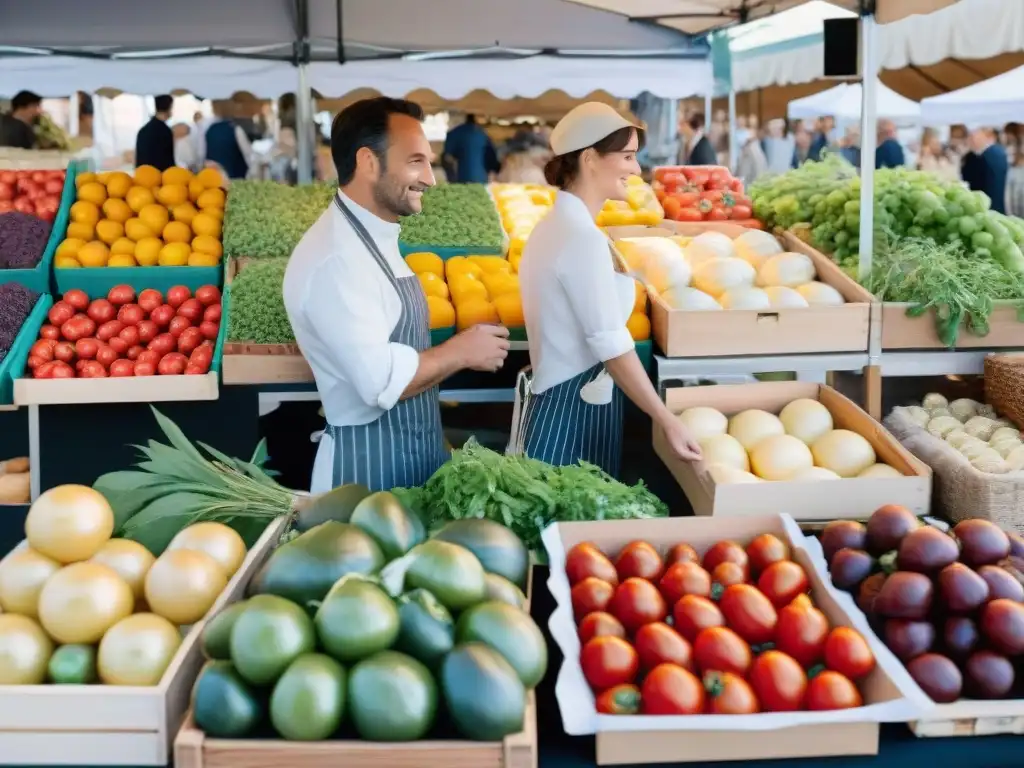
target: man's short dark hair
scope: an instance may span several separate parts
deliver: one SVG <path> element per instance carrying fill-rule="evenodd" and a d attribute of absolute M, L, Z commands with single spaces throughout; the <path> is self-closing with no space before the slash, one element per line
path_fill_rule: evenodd
<path fill-rule="evenodd" d="M 386 159 L 389 121 L 392 115 L 404 115 L 421 122 L 424 116 L 422 107 L 410 101 L 385 97 L 379 97 L 359 101 L 343 109 L 334 119 L 331 132 L 331 149 L 340 187 L 349 184 L 355 176 L 358 150 L 365 147 L 369 148 L 383 165 Z"/>
<path fill-rule="evenodd" d="M 705 125 L 705 115 L 699 112 L 694 114 L 689 118 L 688 122 L 691 128 L 696 131 L 702 130 Z"/>
<path fill-rule="evenodd" d="M 17 93 L 13 98 L 11 103 L 12 109 L 15 111 L 41 104 L 43 98 L 34 92 L 24 90 Z"/>
<path fill-rule="evenodd" d="M 160 95 L 155 97 L 155 106 L 156 112 L 170 112 L 173 107 L 173 97 L 170 95 Z"/>

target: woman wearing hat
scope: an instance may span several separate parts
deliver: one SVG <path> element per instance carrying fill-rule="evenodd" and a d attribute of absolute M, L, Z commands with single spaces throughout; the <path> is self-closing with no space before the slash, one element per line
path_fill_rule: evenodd
<path fill-rule="evenodd" d="M 616 477 L 621 461 L 623 395 L 629 397 L 665 434 L 668 444 L 682 459 L 699 460 L 701 450 L 691 433 L 662 403 L 637 355 L 626 322 L 635 301 L 635 280 L 619 272 L 607 237 L 594 222 L 606 199 L 626 200 L 628 178 L 641 172 L 635 156 L 645 139 L 642 131 L 605 104 L 590 102 L 573 109 L 553 130 L 550 143 L 555 156 L 544 169 L 548 182 L 561 190 L 549 214 L 534 228 L 525 247 L 519 273 L 525 319 L 530 345 L 531 373 L 523 372 L 518 383 L 511 450 L 559 466 L 587 460 Z"/>

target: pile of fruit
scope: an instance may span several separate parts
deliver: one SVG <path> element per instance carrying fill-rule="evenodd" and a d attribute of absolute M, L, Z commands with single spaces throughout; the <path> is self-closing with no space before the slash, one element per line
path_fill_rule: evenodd
<path fill-rule="evenodd" d="M 422 195 L 422 213 L 401 218 L 400 242 L 411 246 L 494 249 L 504 248 L 504 231 L 494 203 L 485 186 L 480 184 L 446 184 L 428 188 Z"/>
<path fill-rule="evenodd" d="M 654 190 L 638 176 L 630 176 L 627 183 L 627 196 L 625 201 L 607 200 L 597 217 L 597 224 L 602 227 L 613 226 L 648 225 L 658 225 L 665 216 L 665 212 Z"/>
<path fill-rule="evenodd" d="M 256 344 L 294 344 L 295 339 L 283 300 L 283 282 L 288 258 L 267 258 L 246 263 L 231 282 L 231 300 L 228 321 L 227 338 L 229 342 Z"/>
<path fill-rule="evenodd" d="M 492 184 L 490 190 L 495 202 L 503 226 L 509 238 L 508 259 L 514 272 L 518 272 L 518 266 L 525 243 L 534 227 L 553 205 L 557 191 L 555 187 L 527 184 Z"/>
<path fill-rule="evenodd" d="M 844 303 L 844 297 L 832 286 L 817 280 L 814 262 L 806 254 L 784 251 L 774 236 L 758 230 L 750 230 L 735 239 L 719 232 L 709 231 L 693 237 L 633 237 L 616 240 L 616 245 L 628 264 L 670 308 L 691 311 L 731 309 L 760 310 L 805 308 L 813 305 L 838 306 Z"/>
<path fill-rule="evenodd" d="M 719 166 L 678 166 L 656 168 L 654 172 L 654 193 L 664 210 L 665 218 L 679 222 L 731 221 L 742 226 L 760 228 L 760 224 L 752 218 L 752 204 L 750 198 L 745 196 L 742 180 L 733 178 L 728 168 Z"/>
<path fill-rule="evenodd" d="M 250 585 L 248 600 L 231 606 L 208 623 L 201 642 L 209 659 L 192 693 L 194 720 L 209 736 L 235 738 L 253 734 L 266 719 L 280 737 L 291 740 L 325 740 L 347 725 L 363 740 L 401 742 L 455 733 L 473 740 L 497 741 L 523 729 L 528 692 L 543 678 L 548 661 L 544 636 L 528 614 L 524 595 L 529 557 L 521 541 L 499 524 L 484 520 L 454 521 L 427 539 L 422 523 L 389 492 L 370 494 L 349 485 L 353 494 L 348 523 L 332 519 L 311 527 L 275 550 Z"/>
<path fill-rule="evenodd" d="M 729 417 L 714 408 L 704 406 L 692 407 L 678 414 L 699 442 L 711 476 L 718 483 L 751 483 L 763 481 L 813 481 L 860 477 L 902 477 L 901 473 L 889 465 L 879 462 L 872 444 L 863 436 L 850 430 L 834 428 L 832 414 L 820 401 L 802 397 L 789 403 L 776 415 L 760 409 L 748 409 Z"/>
<path fill-rule="evenodd" d="M 320 182 L 295 186 L 272 181 L 240 180 L 232 182 L 228 192 L 224 223 L 224 252 L 228 258 L 265 258 L 288 257 L 304 234 L 328 207 L 337 191 L 336 183 Z"/>
<path fill-rule="evenodd" d="M 222 253 L 221 236 L 225 202 L 222 177 L 217 170 L 208 168 L 195 175 L 185 168 L 172 167 L 162 173 L 152 166 L 143 165 L 136 169 L 133 177 L 123 172 L 83 173 L 76 176 L 77 200 L 72 206 L 66 239 L 58 246 L 55 261 L 56 268 L 160 266 L 190 266 L 213 267 L 220 265 Z"/>
<path fill-rule="evenodd" d="M 111 289 L 106 297 L 91 300 L 81 289 L 71 289 L 49 309 L 47 320 L 30 351 L 27 364 L 32 378 L 41 379 L 92 378 L 188 374 L 199 375 L 209 372 L 221 323 L 221 293 L 215 285 L 208 285 L 197 289 L 194 296 L 186 286 L 173 286 L 165 296 L 155 289 L 144 289 L 137 297 L 132 286 L 120 285 Z"/>
<path fill-rule="evenodd" d="M 0 214 L 15 211 L 33 215 L 47 222 L 53 222 L 59 209 L 66 174 L 64 170 L 1 170 L 0 175 Z"/>
<path fill-rule="evenodd" d="M 855 521 L 834 521 L 823 530 L 821 541 L 834 586 L 851 592 L 879 635 L 900 660 L 923 691 L 937 703 L 950 703 L 963 697 L 982 699 L 1018 698 L 1022 694 L 1017 673 L 1024 654 L 1024 539 L 980 518 L 959 522 L 949 534 L 920 522 L 906 508 L 887 504 L 872 514 L 865 526 Z"/>
<path fill-rule="evenodd" d="M 858 631 L 835 625 L 815 606 L 808 592 L 811 580 L 801 565 L 791 559 L 788 544 L 768 532 L 752 539 L 745 548 L 735 541 L 717 541 L 701 555 L 688 543 L 678 543 L 663 554 L 647 541 L 633 541 L 620 550 L 613 561 L 590 542 L 579 543 L 567 553 L 565 564 L 581 646 L 580 662 L 584 677 L 594 692 L 597 711 L 606 714 L 696 715 L 844 709 L 862 706 L 863 698 L 857 683 L 873 671 L 876 662 L 870 647 Z"/>
<path fill-rule="evenodd" d="M 111 537 L 115 524 L 114 512 L 101 494 L 85 486 L 65 485 L 44 492 L 31 507 L 25 522 L 26 546 L 17 549 L 0 561 L 0 685 L 77 684 L 157 686 L 181 643 L 181 627 L 195 623 L 205 616 L 245 558 L 246 548 L 239 534 L 221 523 L 202 522 L 183 528 L 158 558 L 138 542 Z"/>

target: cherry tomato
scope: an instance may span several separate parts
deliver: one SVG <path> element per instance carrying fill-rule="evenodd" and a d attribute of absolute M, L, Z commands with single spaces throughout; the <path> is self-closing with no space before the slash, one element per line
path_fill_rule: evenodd
<path fill-rule="evenodd" d="M 119 308 L 117 315 L 117 319 L 127 326 L 135 326 L 145 319 L 145 313 L 139 305 L 132 303 L 126 303 Z"/>
<path fill-rule="evenodd" d="M 139 295 L 138 300 L 138 304 L 147 315 L 164 303 L 163 295 L 157 290 L 150 288 L 142 291 Z"/>
<path fill-rule="evenodd" d="M 52 373 L 53 369 L 56 364 L 56 361 L 51 361 L 49 362 L 44 362 L 32 369 L 32 377 L 36 379 L 48 379 L 53 378 Z"/>
<path fill-rule="evenodd" d="M 178 315 L 172 318 L 168 326 L 168 331 L 173 337 L 177 338 L 187 329 L 192 327 L 192 322 L 186 317 Z"/>
<path fill-rule="evenodd" d="M 703 220 L 703 214 L 695 207 L 685 207 L 678 211 L 674 220 L 682 222 L 699 222 Z"/>
<path fill-rule="evenodd" d="M 708 696 L 707 714 L 754 714 L 760 711 L 759 701 L 750 686 L 744 678 L 731 672 L 709 672 L 704 676 L 703 683 Z"/>
<path fill-rule="evenodd" d="M 763 572 L 758 580 L 758 587 L 777 609 L 785 606 L 800 594 L 807 592 L 809 585 L 808 579 L 804 570 L 799 564 L 792 561 L 784 560 L 769 565 Z"/>
<path fill-rule="evenodd" d="M 565 569 L 570 585 L 574 585 L 588 577 L 595 577 L 614 586 L 618 585 L 618 577 L 614 566 L 608 558 L 591 542 L 581 542 L 570 549 L 566 556 Z"/>
<path fill-rule="evenodd" d="M 628 632 L 632 633 L 645 624 L 664 620 L 667 614 L 666 602 L 655 586 L 648 581 L 634 576 L 622 582 L 615 590 L 608 608 L 609 612 L 619 619 Z"/>
<path fill-rule="evenodd" d="M 77 311 L 86 311 L 89 305 L 89 299 L 86 293 L 80 289 L 73 289 L 66 292 L 63 297 L 63 301 L 70 305 Z"/>
<path fill-rule="evenodd" d="M 176 310 L 180 306 L 191 297 L 191 291 L 185 286 L 178 285 L 169 289 L 167 293 L 167 304 Z"/>
<path fill-rule="evenodd" d="M 593 638 L 582 647 L 580 660 L 584 676 L 592 688 L 597 691 L 603 691 L 614 686 L 633 682 L 639 670 L 639 658 L 635 649 L 625 639 L 609 636 Z"/>
<path fill-rule="evenodd" d="M 219 333 L 219 324 L 205 320 L 200 323 L 199 328 L 206 340 L 216 340 Z"/>
<path fill-rule="evenodd" d="M 130 304 L 135 301 L 135 291 L 130 285 L 118 285 L 111 288 L 107 295 L 107 300 L 112 304 L 117 306 Z"/>
<path fill-rule="evenodd" d="M 190 298 L 180 305 L 177 310 L 177 314 L 187 318 L 193 323 L 198 323 L 201 319 L 205 308 L 199 300 L 194 298 Z"/>
<path fill-rule="evenodd" d="M 824 670 L 811 679 L 808 685 L 806 695 L 806 706 L 808 710 L 817 711 L 856 708 L 863 705 L 863 699 L 855 684 L 848 678 L 841 674 L 830 670 Z"/>
<path fill-rule="evenodd" d="M 630 684 L 621 684 L 613 687 L 601 693 L 596 699 L 596 711 L 602 714 L 623 715 L 630 715 L 639 713 L 641 698 L 641 691 L 637 686 Z"/>
<path fill-rule="evenodd" d="M 106 299 L 96 299 L 91 302 L 87 310 L 88 315 L 96 324 L 102 324 L 110 321 L 116 318 L 117 311 L 113 305 Z"/>
<path fill-rule="evenodd" d="M 710 573 L 722 562 L 733 562 L 747 570 L 749 569 L 748 557 L 742 547 L 734 541 L 718 541 L 704 554 L 702 566 Z"/>
<path fill-rule="evenodd" d="M 40 330 L 40 337 L 44 339 L 59 340 L 60 336 L 60 332 L 58 327 L 51 324 L 44 324 Z"/>
<path fill-rule="evenodd" d="M 136 377 L 143 376 L 151 376 L 156 375 L 156 364 L 146 361 L 138 361 L 134 363 L 134 374 Z"/>
<path fill-rule="evenodd" d="M 119 355 L 123 355 L 127 353 L 129 346 L 125 341 L 118 336 L 114 336 L 107 342 L 109 347 L 115 351 Z"/>
<path fill-rule="evenodd" d="M 48 312 L 47 316 L 50 323 L 56 326 L 61 326 L 71 319 L 75 314 L 75 309 L 66 301 L 61 300 L 54 303 Z"/>
<path fill-rule="evenodd" d="M 632 541 L 621 549 L 615 561 L 615 565 L 619 578 L 623 581 L 632 577 L 636 577 L 653 581 L 659 578 L 663 570 L 663 563 L 659 554 L 649 543 L 642 541 Z"/>
<path fill-rule="evenodd" d="M 184 375 L 204 375 L 208 370 L 200 365 L 189 362 L 187 363 L 184 371 Z"/>
<path fill-rule="evenodd" d="M 82 366 L 79 372 L 80 378 L 103 378 L 108 376 L 107 370 L 100 363 L 95 360 L 79 360 Z"/>
<path fill-rule="evenodd" d="M 673 604 L 686 595 L 695 595 L 707 597 L 711 594 L 711 575 L 696 562 L 684 561 L 673 564 L 666 570 L 659 583 L 660 589 L 666 600 Z"/>
<path fill-rule="evenodd" d="M 764 711 L 782 712 L 787 711 L 797 711 L 803 707 L 808 683 L 804 670 L 796 660 L 781 651 L 769 650 L 755 658 L 747 678 L 759 700 Z"/>
<path fill-rule="evenodd" d="M 190 327 L 183 331 L 177 340 L 177 347 L 178 351 L 186 355 L 190 355 L 203 342 L 204 338 L 202 333 L 198 328 Z"/>
<path fill-rule="evenodd" d="M 159 328 L 156 323 L 150 320 L 143 320 L 138 323 L 136 327 L 138 328 L 140 343 L 145 344 L 153 340 L 160 332 Z"/>
<path fill-rule="evenodd" d="M 96 360 L 109 369 L 110 365 L 116 360 L 119 359 L 119 355 L 110 345 L 103 345 L 98 351 L 96 355 Z"/>
<path fill-rule="evenodd" d="M 712 572 L 711 577 L 713 584 L 712 589 L 714 593 L 717 586 L 719 593 L 729 586 L 745 583 L 746 577 L 745 569 L 741 566 L 733 562 L 721 562 Z"/>
<path fill-rule="evenodd" d="M 742 205 L 735 205 L 731 210 L 731 215 L 733 219 L 741 220 L 750 218 L 752 214 L 752 209 L 750 206 Z"/>
<path fill-rule="evenodd" d="M 125 325 L 118 334 L 118 337 L 127 343 L 131 347 L 140 344 L 140 334 L 136 325 Z"/>
<path fill-rule="evenodd" d="M 209 370 L 212 360 L 214 352 L 213 347 L 204 342 L 191 353 L 188 362 L 189 366 L 198 369 L 194 372 L 201 373 L 205 373 Z"/>
<path fill-rule="evenodd" d="M 662 622 L 652 622 L 641 627 L 636 631 L 633 642 L 640 659 L 640 669 L 650 670 L 662 663 L 672 663 L 693 670 L 692 649 L 689 642 L 671 627 Z"/>
<path fill-rule="evenodd" d="M 769 533 L 765 533 L 758 536 L 747 546 L 746 551 L 751 571 L 755 574 L 759 574 L 773 563 L 784 560 L 788 560 L 790 556 L 789 547 L 777 537 Z"/>
<path fill-rule="evenodd" d="M 77 340 L 75 344 L 75 351 L 78 358 L 87 360 L 95 358 L 100 348 L 100 342 L 94 338 L 88 337 Z"/>
<path fill-rule="evenodd" d="M 590 639 L 600 636 L 613 636 L 623 638 L 627 637 L 625 629 L 615 617 L 604 611 L 596 611 L 586 615 L 580 622 L 578 626 L 578 633 L 581 645 L 587 643 Z"/>
<path fill-rule="evenodd" d="M 207 306 L 203 314 L 203 321 L 207 322 L 220 323 L 222 316 L 222 306 L 219 304 L 212 304 L 214 305 Z"/>
<path fill-rule="evenodd" d="M 597 611 L 604 611 L 609 605 L 614 593 L 615 589 L 612 585 L 595 577 L 588 577 L 578 583 L 571 589 L 571 600 L 576 620 L 580 622 L 587 614 Z"/>
<path fill-rule="evenodd" d="M 867 676 L 874 669 L 876 662 L 869 645 L 860 633 L 853 629 L 846 627 L 836 627 L 829 634 L 824 646 L 824 657 L 826 668 L 838 672 L 855 681 Z"/>
<path fill-rule="evenodd" d="M 737 632 L 743 639 L 752 644 L 758 644 L 771 641 L 774 637 L 777 620 L 777 612 L 769 599 L 755 587 L 747 584 L 739 584 L 727 588 L 720 599 L 719 604 L 728 626 Z"/>
<path fill-rule="evenodd" d="M 69 364 L 59 361 L 55 361 L 50 364 L 52 366 L 50 376 L 50 378 L 59 379 L 75 378 L 75 371 Z"/>
<path fill-rule="evenodd" d="M 177 345 L 175 338 L 169 333 L 161 333 L 148 344 L 148 348 L 158 352 L 162 356 L 175 350 Z"/>
<path fill-rule="evenodd" d="M 149 319 L 156 323 L 161 328 L 167 328 L 176 315 L 175 308 L 168 304 L 164 304 L 151 311 Z"/>
<path fill-rule="evenodd" d="M 189 360 L 182 354 L 177 352 L 172 352 L 163 356 L 157 366 L 157 371 L 159 375 L 183 375 Z"/>
<path fill-rule="evenodd" d="M 133 345 L 128 348 L 126 354 L 127 358 L 134 361 L 138 359 L 139 355 L 144 351 L 144 348 L 139 345 Z M 123 342 L 123 339 L 120 340 Z"/>
<path fill-rule="evenodd" d="M 107 342 L 113 337 L 118 335 L 124 327 L 123 323 L 117 320 L 113 320 L 104 323 L 99 326 L 96 332 L 96 338 L 103 342 Z"/>
<path fill-rule="evenodd" d="M 808 668 L 818 663 L 824 656 L 825 643 L 829 633 L 829 622 L 823 613 L 811 604 L 808 597 L 806 603 L 794 601 L 780 610 L 776 627 L 775 640 L 776 648 L 794 658 L 804 667 Z"/>
<path fill-rule="evenodd" d="M 110 366 L 110 377 L 127 377 L 135 375 L 135 367 L 136 363 L 130 360 L 120 359 L 113 362 Z"/>
<path fill-rule="evenodd" d="M 749 645 L 738 635 L 730 629 L 723 626 L 704 629 L 697 636 L 693 646 L 695 666 L 702 672 L 717 671 L 733 672 L 744 677 L 751 665 L 752 657 Z"/>
<path fill-rule="evenodd" d="M 68 342 L 59 342 L 54 346 L 53 355 L 55 360 L 68 363 L 75 359 L 75 350 L 73 345 Z"/>
<path fill-rule="evenodd" d="M 689 715 L 702 713 L 705 705 L 705 693 L 700 681 L 693 673 L 678 665 L 667 663 L 655 667 L 644 679 L 641 689 L 641 709 L 644 714 L 653 715 Z"/>
<path fill-rule="evenodd" d="M 31 370 L 34 371 L 38 368 L 52 361 L 48 361 L 40 357 L 30 354 L 26 362 L 26 366 Z"/>
<path fill-rule="evenodd" d="M 196 290 L 195 298 L 204 305 L 209 306 L 221 303 L 221 291 L 214 285 L 205 285 Z"/>
<path fill-rule="evenodd" d="M 76 373 L 80 375 L 86 368 L 86 363 L 90 361 L 83 359 L 77 359 L 74 364 L 74 369 Z"/>
<path fill-rule="evenodd" d="M 727 221 L 730 217 L 729 212 L 723 207 L 719 205 L 715 205 L 707 215 L 705 220 L 712 221 Z"/>
<path fill-rule="evenodd" d="M 665 565 L 666 569 L 677 562 L 694 562 L 699 564 L 700 559 L 696 551 L 691 545 L 684 543 L 680 543 L 671 548 L 665 558 Z"/>
<path fill-rule="evenodd" d="M 719 607 L 708 598 L 697 595 L 684 595 L 675 605 L 673 609 L 673 626 L 684 638 L 692 643 L 702 630 L 712 627 L 720 627 L 725 625 L 725 620 Z"/>
<path fill-rule="evenodd" d="M 48 362 L 52 360 L 54 356 L 54 349 L 57 342 L 52 339 L 40 339 L 34 343 L 30 350 L 30 356 L 34 356 L 42 358 L 44 362 Z"/>
<path fill-rule="evenodd" d="M 152 362 L 155 366 L 163 356 L 158 352 L 151 349 L 145 349 L 137 356 L 136 362 Z"/>

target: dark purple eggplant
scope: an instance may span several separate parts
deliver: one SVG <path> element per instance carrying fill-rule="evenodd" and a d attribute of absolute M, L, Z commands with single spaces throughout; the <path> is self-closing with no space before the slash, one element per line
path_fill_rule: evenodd
<path fill-rule="evenodd" d="M 887 619 L 884 626 L 884 642 L 896 656 L 905 662 L 909 661 L 931 650 L 935 639 L 935 629 L 932 623 L 928 621 L 914 621 L 902 619 Z"/>
<path fill-rule="evenodd" d="M 899 571 L 890 575 L 886 578 L 874 600 L 873 610 L 881 616 L 888 618 L 899 618 L 917 620 L 927 619 L 932 606 L 934 589 L 931 580 L 922 574 L 906 571 Z"/>
<path fill-rule="evenodd" d="M 940 596 L 946 608 L 952 613 L 970 613 L 985 603 L 989 596 L 989 588 L 987 582 L 977 573 L 962 563 L 956 562 L 947 566 L 940 571 L 938 578 L 938 584 Z"/>
<path fill-rule="evenodd" d="M 988 583 L 990 599 L 1008 599 L 1018 602 L 1024 602 L 1024 586 L 1008 571 L 999 565 L 986 565 L 979 568 L 977 572 Z"/>
<path fill-rule="evenodd" d="M 960 560 L 967 565 L 974 568 L 995 563 L 1008 556 L 1010 552 L 1010 539 L 998 526 L 986 520 L 980 519 L 969 519 L 958 523 L 951 531 L 961 545 Z"/>
<path fill-rule="evenodd" d="M 1024 558 L 1024 537 L 1015 532 L 1008 532 L 1007 535 L 1010 542 L 1010 555 L 1019 558 Z"/>
<path fill-rule="evenodd" d="M 834 556 L 839 550 L 846 548 L 857 550 L 862 550 L 866 547 L 867 535 L 867 528 L 858 521 L 844 520 L 837 520 L 829 523 L 822 532 L 820 540 L 824 553 L 827 562 L 831 564 Z"/>
<path fill-rule="evenodd" d="M 983 650 L 971 655 L 964 666 L 965 689 L 969 696 L 982 699 L 1005 699 L 1013 687 L 1015 677 L 1014 666 L 1007 658 L 991 651 Z"/>
<path fill-rule="evenodd" d="M 943 645 L 949 656 L 961 660 L 969 656 L 976 648 L 980 639 L 976 624 L 971 618 L 962 616 L 947 617 L 943 627 Z"/>
<path fill-rule="evenodd" d="M 997 599 L 986 604 L 981 611 L 979 625 L 982 634 L 994 649 L 1008 656 L 1016 656 L 1024 653 L 1024 604 L 1005 599 Z"/>
<path fill-rule="evenodd" d="M 889 504 L 878 509 L 870 517 L 866 525 L 867 539 L 867 548 L 873 555 L 878 556 L 898 548 L 903 538 L 912 531 L 919 527 L 920 523 L 914 515 L 907 508 L 897 505 Z"/>
<path fill-rule="evenodd" d="M 838 588 L 848 591 L 853 591 L 869 576 L 874 568 L 875 561 L 866 551 L 857 549 L 844 548 L 837 551 L 831 561 L 830 573 L 833 584 Z"/>
<path fill-rule="evenodd" d="M 957 561 L 959 554 L 957 543 L 951 536 L 931 526 L 922 526 L 906 535 L 901 542 L 898 550 L 897 563 L 900 570 L 928 574 L 936 573 L 948 565 Z"/>
<path fill-rule="evenodd" d="M 937 703 L 951 703 L 960 698 L 963 685 L 963 678 L 955 663 L 946 657 L 935 653 L 929 653 L 917 657 L 906 665 L 907 671 L 915 681 L 930 698 Z"/>

